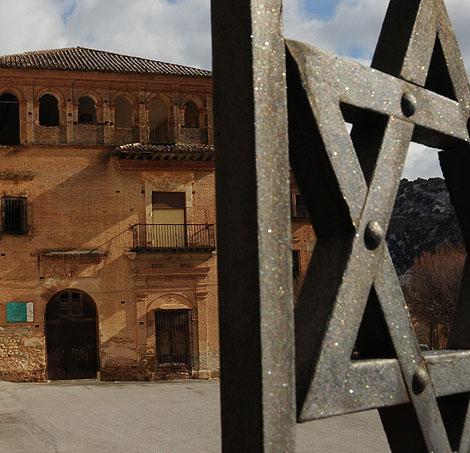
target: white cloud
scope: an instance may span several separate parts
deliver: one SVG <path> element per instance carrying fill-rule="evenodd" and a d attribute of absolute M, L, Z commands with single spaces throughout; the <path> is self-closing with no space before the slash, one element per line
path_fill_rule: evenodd
<path fill-rule="evenodd" d="M 67 39 L 70 45 L 81 45 L 167 61 L 196 66 L 210 67 L 210 25 L 209 0 L 182 0 L 171 2 L 164 0 L 79 0 L 73 13 L 67 21 Z"/>
<path fill-rule="evenodd" d="M 305 13 L 303 0 L 285 0 L 284 5 L 285 15 L 284 19 L 286 36 L 293 39 L 304 41 L 336 53 L 347 54 L 360 50 L 371 54 L 378 37 L 388 2 L 387 0 L 359 0 L 354 2 L 342 0 L 336 8 L 335 15 L 326 20 L 319 20 Z"/>
<path fill-rule="evenodd" d="M 0 28 L 0 54 L 18 53 L 24 51 L 44 48 L 59 47 L 64 44 L 65 30 L 62 15 L 62 9 L 66 2 L 59 0 L 1 0 L 2 14 L 2 25 Z"/>
<path fill-rule="evenodd" d="M 15 53 L 22 51 L 79 45 L 183 64 L 205 67 L 210 67 L 211 56 L 210 47 L 210 21 L 209 0 L 112 0 L 1 0 L 2 10 L 2 26 L 0 30 L 0 54 Z"/>
<path fill-rule="evenodd" d="M 307 42 L 335 53 L 347 55 L 354 54 L 360 51 L 366 56 L 371 57 L 378 39 L 389 0 L 341 0 L 333 16 L 325 20 L 316 19 L 305 12 L 305 0 L 284 0 L 284 11 L 285 33 L 287 37 Z M 470 69 L 470 29 L 467 25 L 470 21 L 470 2 L 466 0 L 446 0 L 446 4 L 459 41 L 462 49 L 462 53 Z"/>
<path fill-rule="evenodd" d="M 407 158 L 402 177 L 413 180 L 419 177 L 423 178 L 442 177 L 442 173 L 439 162 L 438 155 L 438 150 L 428 148 L 422 145 L 412 143 L 409 149 Z"/>

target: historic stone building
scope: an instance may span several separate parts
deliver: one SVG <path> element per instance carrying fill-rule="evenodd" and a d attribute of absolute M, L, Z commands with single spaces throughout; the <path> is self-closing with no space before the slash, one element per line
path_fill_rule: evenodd
<path fill-rule="evenodd" d="M 107 380 L 145 380 L 178 376 L 209 378 L 218 376 L 218 340 L 215 229 L 215 188 L 211 82 L 209 71 L 78 47 L 0 56 L 0 380 L 29 380 L 99 378 Z M 314 238 L 303 204 L 292 186 L 294 279 L 297 283 L 306 269 Z"/>
<path fill-rule="evenodd" d="M 218 357 L 215 240 L 214 159 L 211 102 L 211 79 L 208 71 L 82 48 L 68 48 L 0 57 L 0 179 L 1 213 L 0 260 L 0 377 L 13 380 L 38 380 L 97 376 L 97 371 L 102 379 L 151 379 L 174 374 L 202 377 L 218 376 Z"/>

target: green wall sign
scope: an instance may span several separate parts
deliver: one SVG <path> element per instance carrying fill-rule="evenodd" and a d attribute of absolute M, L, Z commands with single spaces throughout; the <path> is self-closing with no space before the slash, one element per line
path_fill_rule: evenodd
<path fill-rule="evenodd" d="M 34 317 L 33 302 L 7 302 L 6 306 L 7 310 L 7 323 L 16 323 L 33 322 Z"/>

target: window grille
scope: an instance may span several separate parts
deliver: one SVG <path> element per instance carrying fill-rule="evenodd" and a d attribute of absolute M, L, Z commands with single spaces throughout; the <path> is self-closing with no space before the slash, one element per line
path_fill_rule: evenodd
<path fill-rule="evenodd" d="M 189 367 L 191 363 L 190 354 L 190 349 L 189 310 L 159 310 L 155 312 L 156 320 L 157 359 L 158 365 L 177 366 L 185 366 Z"/>
<path fill-rule="evenodd" d="M 299 278 L 300 274 L 300 251 L 298 250 L 292 250 L 292 274 L 294 279 L 295 279 Z"/>
<path fill-rule="evenodd" d="M 68 292 L 70 291 L 60 294 L 59 305 L 60 318 L 65 318 L 84 317 L 84 309 L 83 294 L 76 292 Z"/>
<path fill-rule="evenodd" d="M 3 232 L 7 234 L 25 234 L 27 231 L 27 225 L 26 221 L 27 213 L 27 199 L 24 197 L 3 197 L 2 202 L 2 216 Z"/>
<path fill-rule="evenodd" d="M 308 218 L 308 213 L 307 208 L 303 199 L 301 195 L 295 193 L 294 198 L 293 213 L 293 217 L 298 218 Z"/>

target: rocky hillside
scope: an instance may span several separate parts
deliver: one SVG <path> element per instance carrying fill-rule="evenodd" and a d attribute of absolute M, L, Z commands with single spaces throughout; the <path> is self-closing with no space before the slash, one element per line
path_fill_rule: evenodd
<path fill-rule="evenodd" d="M 448 242 L 454 244 L 462 243 L 460 228 L 457 222 L 454 210 L 450 202 L 448 191 L 444 180 L 440 178 L 432 178 L 428 179 L 418 179 L 414 181 L 402 180 L 400 186 L 391 222 L 389 228 L 387 240 L 392 258 L 399 274 L 403 274 L 413 263 L 414 259 L 422 253 L 434 249 L 439 243 Z"/>

